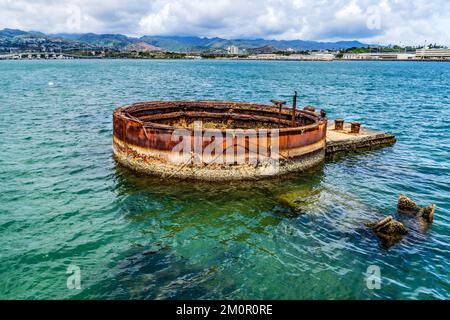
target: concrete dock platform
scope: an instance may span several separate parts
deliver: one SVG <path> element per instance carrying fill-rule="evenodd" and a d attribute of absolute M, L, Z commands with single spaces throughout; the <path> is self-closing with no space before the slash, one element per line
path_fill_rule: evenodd
<path fill-rule="evenodd" d="M 360 133 L 351 133 L 351 124 L 344 124 L 343 130 L 334 130 L 335 126 L 334 121 L 329 121 L 327 127 L 326 150 L 327 156 L 332 155 L 366 150 L 370 150 L 387 146 L 390 146 L 396 143 L 396 139 L 394 135 L 369 129 L 361 125 Z"/>

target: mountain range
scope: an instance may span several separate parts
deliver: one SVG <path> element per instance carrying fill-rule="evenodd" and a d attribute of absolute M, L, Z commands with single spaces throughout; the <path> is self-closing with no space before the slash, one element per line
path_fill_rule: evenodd
<path fill-rule="evenodd" d="M 34 50 L 93 50 L 97 49 L 130 50 L 143 47 L 149 50 L 161 50 L 173 52 L 218 52 L 226 50 L 227 46 L 234 45 L 242 49 L 252 49 L 271 46 L 275 49 L 284 50 L 290 48 L 297 51 L 306 50 L 328 50 L 346 49 L 354 47 L 366 47 L 369 45 L 356 41 L 322 42 L 315 41 L 295 40 L 238 39 L 225 39 L 216 37 L 212 38 L 192 36 L 153 36 L 131 37 L 120 34 L 101 34 L 89 33 L 75 34 L 69 33 L 47 34 L 36 31 L 25 31 L 13 29 L 4 29 L 0 31 L 0 51 L 7 51 L 11 49 Z"/>

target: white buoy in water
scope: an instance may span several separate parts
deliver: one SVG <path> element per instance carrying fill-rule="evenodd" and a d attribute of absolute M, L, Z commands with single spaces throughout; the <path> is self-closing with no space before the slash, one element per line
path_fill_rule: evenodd
<path fill-rule="evenodd" d="M 54 84 L 54 82 L 50 81 L 48 82 L 48 86 L 53 86 Z"/>

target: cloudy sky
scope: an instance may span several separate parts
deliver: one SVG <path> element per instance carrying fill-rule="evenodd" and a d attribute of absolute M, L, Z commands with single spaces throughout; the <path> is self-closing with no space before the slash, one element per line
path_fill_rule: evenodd
<path fill-rule="evenodd" d="M 359 40 L 372 43 L 389 44 L 397 43 L 408 44 L 438 43 L 450 46 L 450 0 L 267 0 L 113 0 L 105 1 L 83 0 L 0 0 L 0 28 L 16 28 L 26 30 L 37 30 L 49 33 L 71 32 L 121 33 L 134 36 L 147 35 L 192 35 L 213 37 L 234 38 L 296 39 L 329 41 L 346 40 Z"/>

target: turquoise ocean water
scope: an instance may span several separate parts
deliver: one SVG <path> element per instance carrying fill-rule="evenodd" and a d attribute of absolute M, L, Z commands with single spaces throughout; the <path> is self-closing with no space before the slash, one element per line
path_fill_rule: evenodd
<path fill-rule="evenodd" d="M 450 63 L 390 62 L 329 62 L 168 61 L 96 60 L 92 61 L 1 61 L 0 69 L 0 298 L 9 299 L 232 299 L 450 299 Z M 299 91 L 301 105 L 311 104 L 327 110 L 330 118 L 342 117 L 349 121 L 360 121 L 366 126 L 395 133 L 399 142 L 393 147 L 329 161 L 315 171 L 269 181 L 223 184 L 168 181 L 136 174 L 117 165 L 112 157 L 112 109 L 123 104 L 147 100 L 190 99 L 222 99 L 265 103 L 272 99 L 289 99 L 295 89 Z M 438 206 L 434 224 L 428 229 L 414 219 L 400 217 L 411 231 L 400 243 L 386 249 L 361 223 L 395 213 L 396 199 L 402 191 L 423 205 L 433 202 Z M 369 290 L 364 275 L 370 265 L 379 266 L 381 273 L 381 290 Z M 290 192 L 303 196 L 302 214 L 289 210 L 279 199 Z M 81 271 L 81 290 L 69 290 L 66 285 L 69 265 L 77 265 Z"/>

